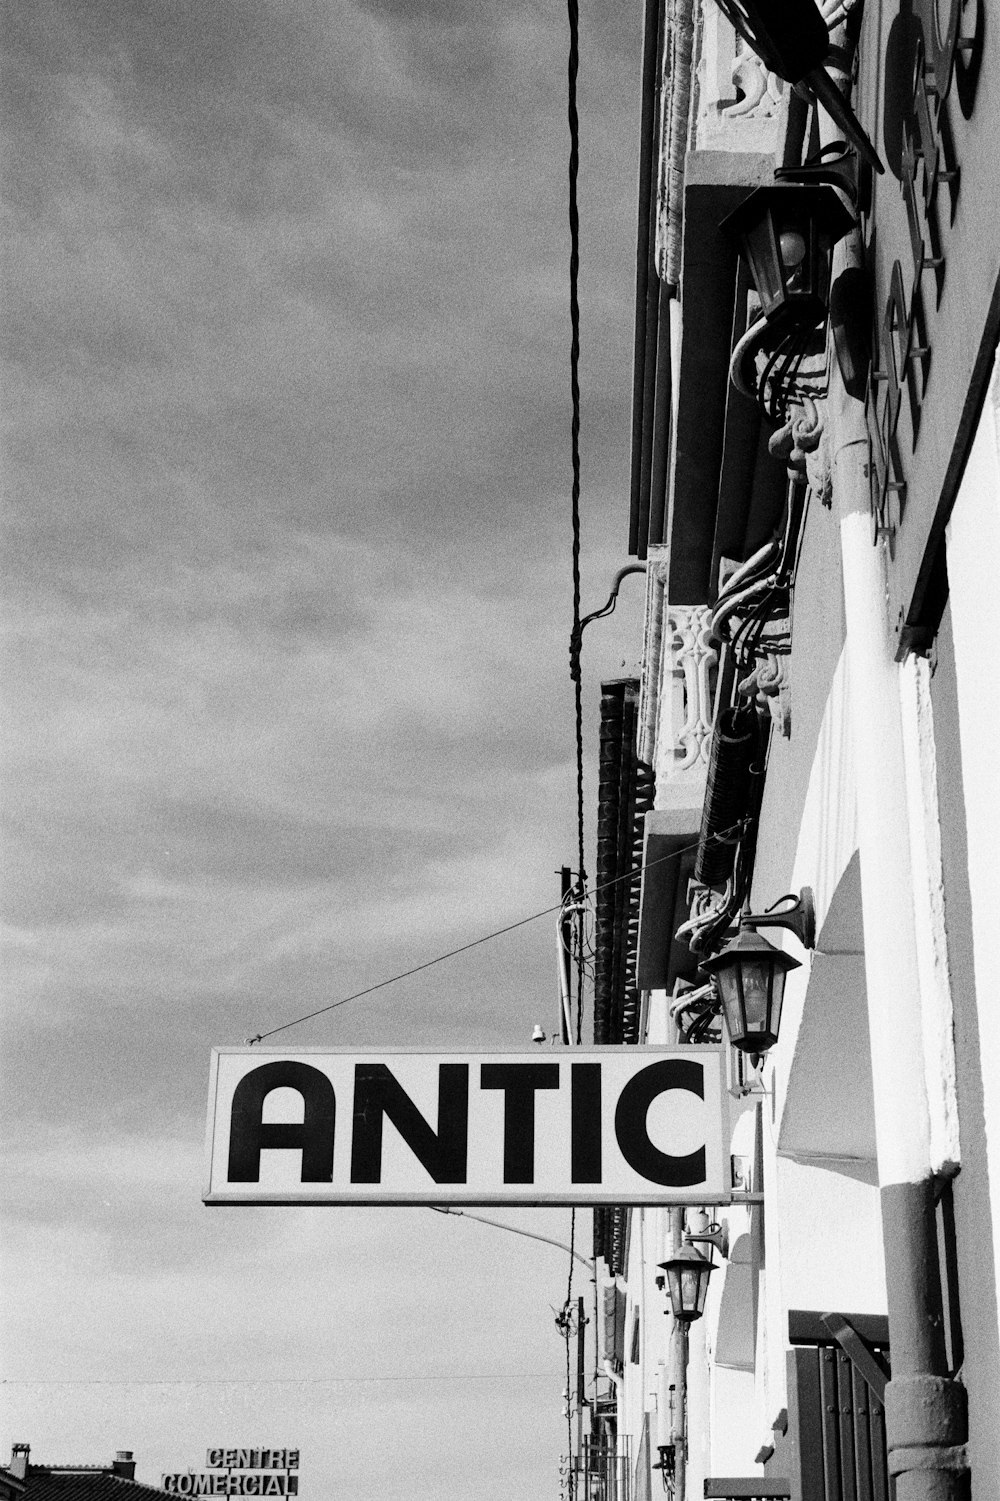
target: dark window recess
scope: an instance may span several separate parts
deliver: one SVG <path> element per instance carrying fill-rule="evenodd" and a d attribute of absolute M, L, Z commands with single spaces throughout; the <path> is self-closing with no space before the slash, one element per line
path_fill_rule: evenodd
<path fill-rule="evenodd" d="M 654 779 L 652 769 L 637 759 L 639 682 L 631 679 L 602 684 L 598 805 L 595 935 L 594 1044 L 638 1043 L 640 998 L 636 983 L 636 963 L 641 875 L 643 818 L 654 802 Z"/>
<path fill-rule="evenodd" d="M 790 1501 L 889 1501 L 890 1493 L 886 1453 L 883 1397 L 889 1372 L 888 1321 L 882 1316 L 829 1314 L 794 1310 L 789 1312 L 788 1405 L 774 1425 L 772 1451 L 764 1463 L 764 1476 L 789 1484 Z"/>
<path fill-rule="evenodd" d="M 661 287 L 656 268 L 657 170 L 660 124 L 660 91 L 658 84 L 663 61 L 664 25 L 663 4 L 648 0 L 645 9 L 639 177 L 632 418 L 629 554 L 645 560 L 649 543 L 662 542 L 669 415 L 669 363 L 668 296 Z M 654 423 L 660 423 L 659 441 L 654 446 Z M 661 338 L 661 324 L 668 326 Z"/>
<path fill-rule="evenodd" d="M 773 1498 L 789 1498 L 791 1494 L 789 1482 L 783 1478 L 749 1477 L 724 1477 L 706 1478 L 704 1485 L 705 1498 L 718 1498 L 722 1501 L 769 1501 Z"/>
<path fill-rule="evenodd" d="M 602 683 L 600 734 L 595 915 L 594 1044 L 634 1044 L 639 1041 L 640 999 L 636 975 L 644 815 L 653 805 L 655 787 L 652 769 L 637 758 L 639 683 L 635 678 Z M 595 1255 L 605 1257 L 613 1274 L 624 1271 L 626 1212 L 621 1207 L 594 1211 Z"/>

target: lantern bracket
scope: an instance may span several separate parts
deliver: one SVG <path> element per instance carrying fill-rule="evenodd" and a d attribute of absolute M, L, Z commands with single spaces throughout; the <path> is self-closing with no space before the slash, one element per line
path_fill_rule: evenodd
<path fill-rule="evenodd" d="M 799 166 L 777 168 L 774 173 L 775 180 L 802 185 L 825 184 L 832 186 L 844 195 L 850 207 L 857 213 L 867 213 L 871 207 L 872 169 L 868 160 L 860 160 L 857 151 L 842 140 L 828 142 Z"/>
<path fill-rule="evenodd" d="M 727 1221 L 719 1224 L 712 1224 L 705 1233 L 685 1233 L 683 1241 L 687 1244 L 707 1243 L 716 1249 L 723 1260 L 728 1260 L 730 1247 Z"/>
<path fill-rule="evenodd" d="M 793 893 L 783 896 L 762 914 L 753 914 L 747 911 L 740 914 L 740 925 L 757 929 L 765 927 L 783 927 L 792 932 L 806 949 L 815 949 L 815 907 L 812 889 L 804 886 L 797 896 Z M 783 906 L 790 902 L 792 906 Z"/>

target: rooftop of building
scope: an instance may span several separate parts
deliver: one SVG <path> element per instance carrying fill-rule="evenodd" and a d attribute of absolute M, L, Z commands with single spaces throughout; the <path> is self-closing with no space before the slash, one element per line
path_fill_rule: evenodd
<path fill-rule="evenodd" d="M 161 1489 L 135 1481 L 135 1460 L 132 1451 L 118 1451 L 110 1466 L 80 1463 L 44 1464 L 31 1462 L 29 1445 L 15 1443 L 9 1464 L 0 1467 L 0 1493 L 32 1501 L 127 1501 L 152 1501 L 167 1494 Z"/>

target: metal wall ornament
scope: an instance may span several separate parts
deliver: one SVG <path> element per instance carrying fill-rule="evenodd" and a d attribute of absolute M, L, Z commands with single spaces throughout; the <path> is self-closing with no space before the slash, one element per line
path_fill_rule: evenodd
<path fill-rule="evenodd" d="M 954 82 L 964 117 L 972 118 L 983 50 L 985 11 L 975 0 L 919 0 L 915 7 L 921 25 L 914 43 L 909 41 L 907 13 L 900 11 L 890 31 L 889 46 L 897 29 L 903 58 L 908 64 L 913 87 L 897 104 L 891 133 L 899 141 L 898 158 L 886 147 L 892 169 L 900 178 L 909 234 L 909 255 L 894 261 L 885 286 L 880 289 L 873 364 L 865 400 L 869 440 L 870 501 L 874 543 L 884 538 L 890 545 L 906 505 L 907 471 L 916 446 L 932 354 L 925 302 L 933 309 L 940 301 L 945 281 L 949 244 L 963 177 L 948 119 L 947 99 Z M 904 635 L 911 650 L 927 650 L 926 627 L 905 628 Z M 904 408 L 909 416 L 900 429 Z"/>

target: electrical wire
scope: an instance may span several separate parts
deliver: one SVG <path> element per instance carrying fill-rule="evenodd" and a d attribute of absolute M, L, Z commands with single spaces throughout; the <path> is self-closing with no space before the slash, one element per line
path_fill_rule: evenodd
<path fill-rule="evenodd" d="M 582 641 L 580 556 L 581 550 L 581 486 L 580 423 L 581 405 L 579 375 L 580 347 L 579 269 L 580 259 L 580 239 L 577 191 L 579 164 L 579 120 L 577 104 L 577 80 L 579 64 L 579 0 L 567 0 L 569 43 L 567 67 L 567 108 L 570 145 L 568 168 L 568 204 L 570 239 L 570 310 L 571 332 L 570 371 L 572 412 L 571 425 L 572 490 L 571 497 L 573 614 L 570 638 L 570 673 L 573 684 L 576 757 L 578 863 L 578 884 L 581 895 L 586 889 L 584 800 L 584 761 L 581 653 Z M 570 1470 L 570 1501 L 575 1501 L 577 1489 L 573 1458 L 569 1320 L 565 1330 L 566 1349 L 568 1454 Z M 576 1021 L 575 1038 L 578 1047 L 582 1041 L 584 966 L 581 916 L 578 920 Z M 571 1210 L 570 1249 L 566 1309 L 569 1314 L 574 1269 L 576 1212 Z"/>
<path fill-rule="evenodd" d="M 531 1380 L 552 1381 L 560 1373 L 553 1372 L 462 1372 L 454 1374 L 439 1374 L 416 1372 L 391 1375 L 325 1377 L 321 1378 L 244 1378 L 134 1379 L 91 1379 L 83 1378 L 68 1380 L 51 1379 L 7 1378 L 0 1379 L 0 1387 L 24 1386 L 29 1387 L 195 1387 L 254 1386 L 311 1386 L 439 1382 Z"/>
<path fill-rule="evenodd" d="M 560 902 L 518 920 L 363 989 L 271 1029 L 259 1032 L 244 1040 L 252 1046 L 268 1038 L 349 1003 L 367 996 L 546 916 L 562 910 Z M 665 860 L 673 859 L 698 847 L 698 841 L 693 841 L 691 845 L 655 859 L 613 878 L 588 892 L 585 888 L 581 890 L 581 898 L 590 898 L 598 892 L 623 881 L 631 881 Z M 725 839 L 738 826 L 734 825 L 732 830 L 723 830 L 711 838 Z"/>
<path fill-rule="evenodd" d="M 565 1407 L 567 1430 L 567 1443 L 569 1490 L 570 1501 L 575 1501 L 577 1492 L 576 1475 L 573 1457 L 572 1389 L 571 1350 L 570 1344 L 571 1335 L 568 1304 L 562 1330 L 565 1343 L 566 1402 Z"/>
<path fill-rule="evenodd" d="M 576 96 L 579 61 L 579 17 L 577 0 L 568 0 L 569 40 L 568 71 L 568 120 L 570 147 L 568 170 L 569 188 L 571 350 L 570 348 L 572 490 L 571 495 L 573 614 L 570 646 L 571 668 L 574 685 L 577 773 L 578 861 L 580 885 L 585 885 L 582 683 L 579 672 L 572 672 L 581 629 L 581 580 L 580 569 L 581 535 L 580 497 L 581 491 L 580 427 L 581 407 L 579 375 L 580 351 L 579 267 L 580 261 L 580 241 L 577 193 L 579 161 L 579 121 Z"/>

